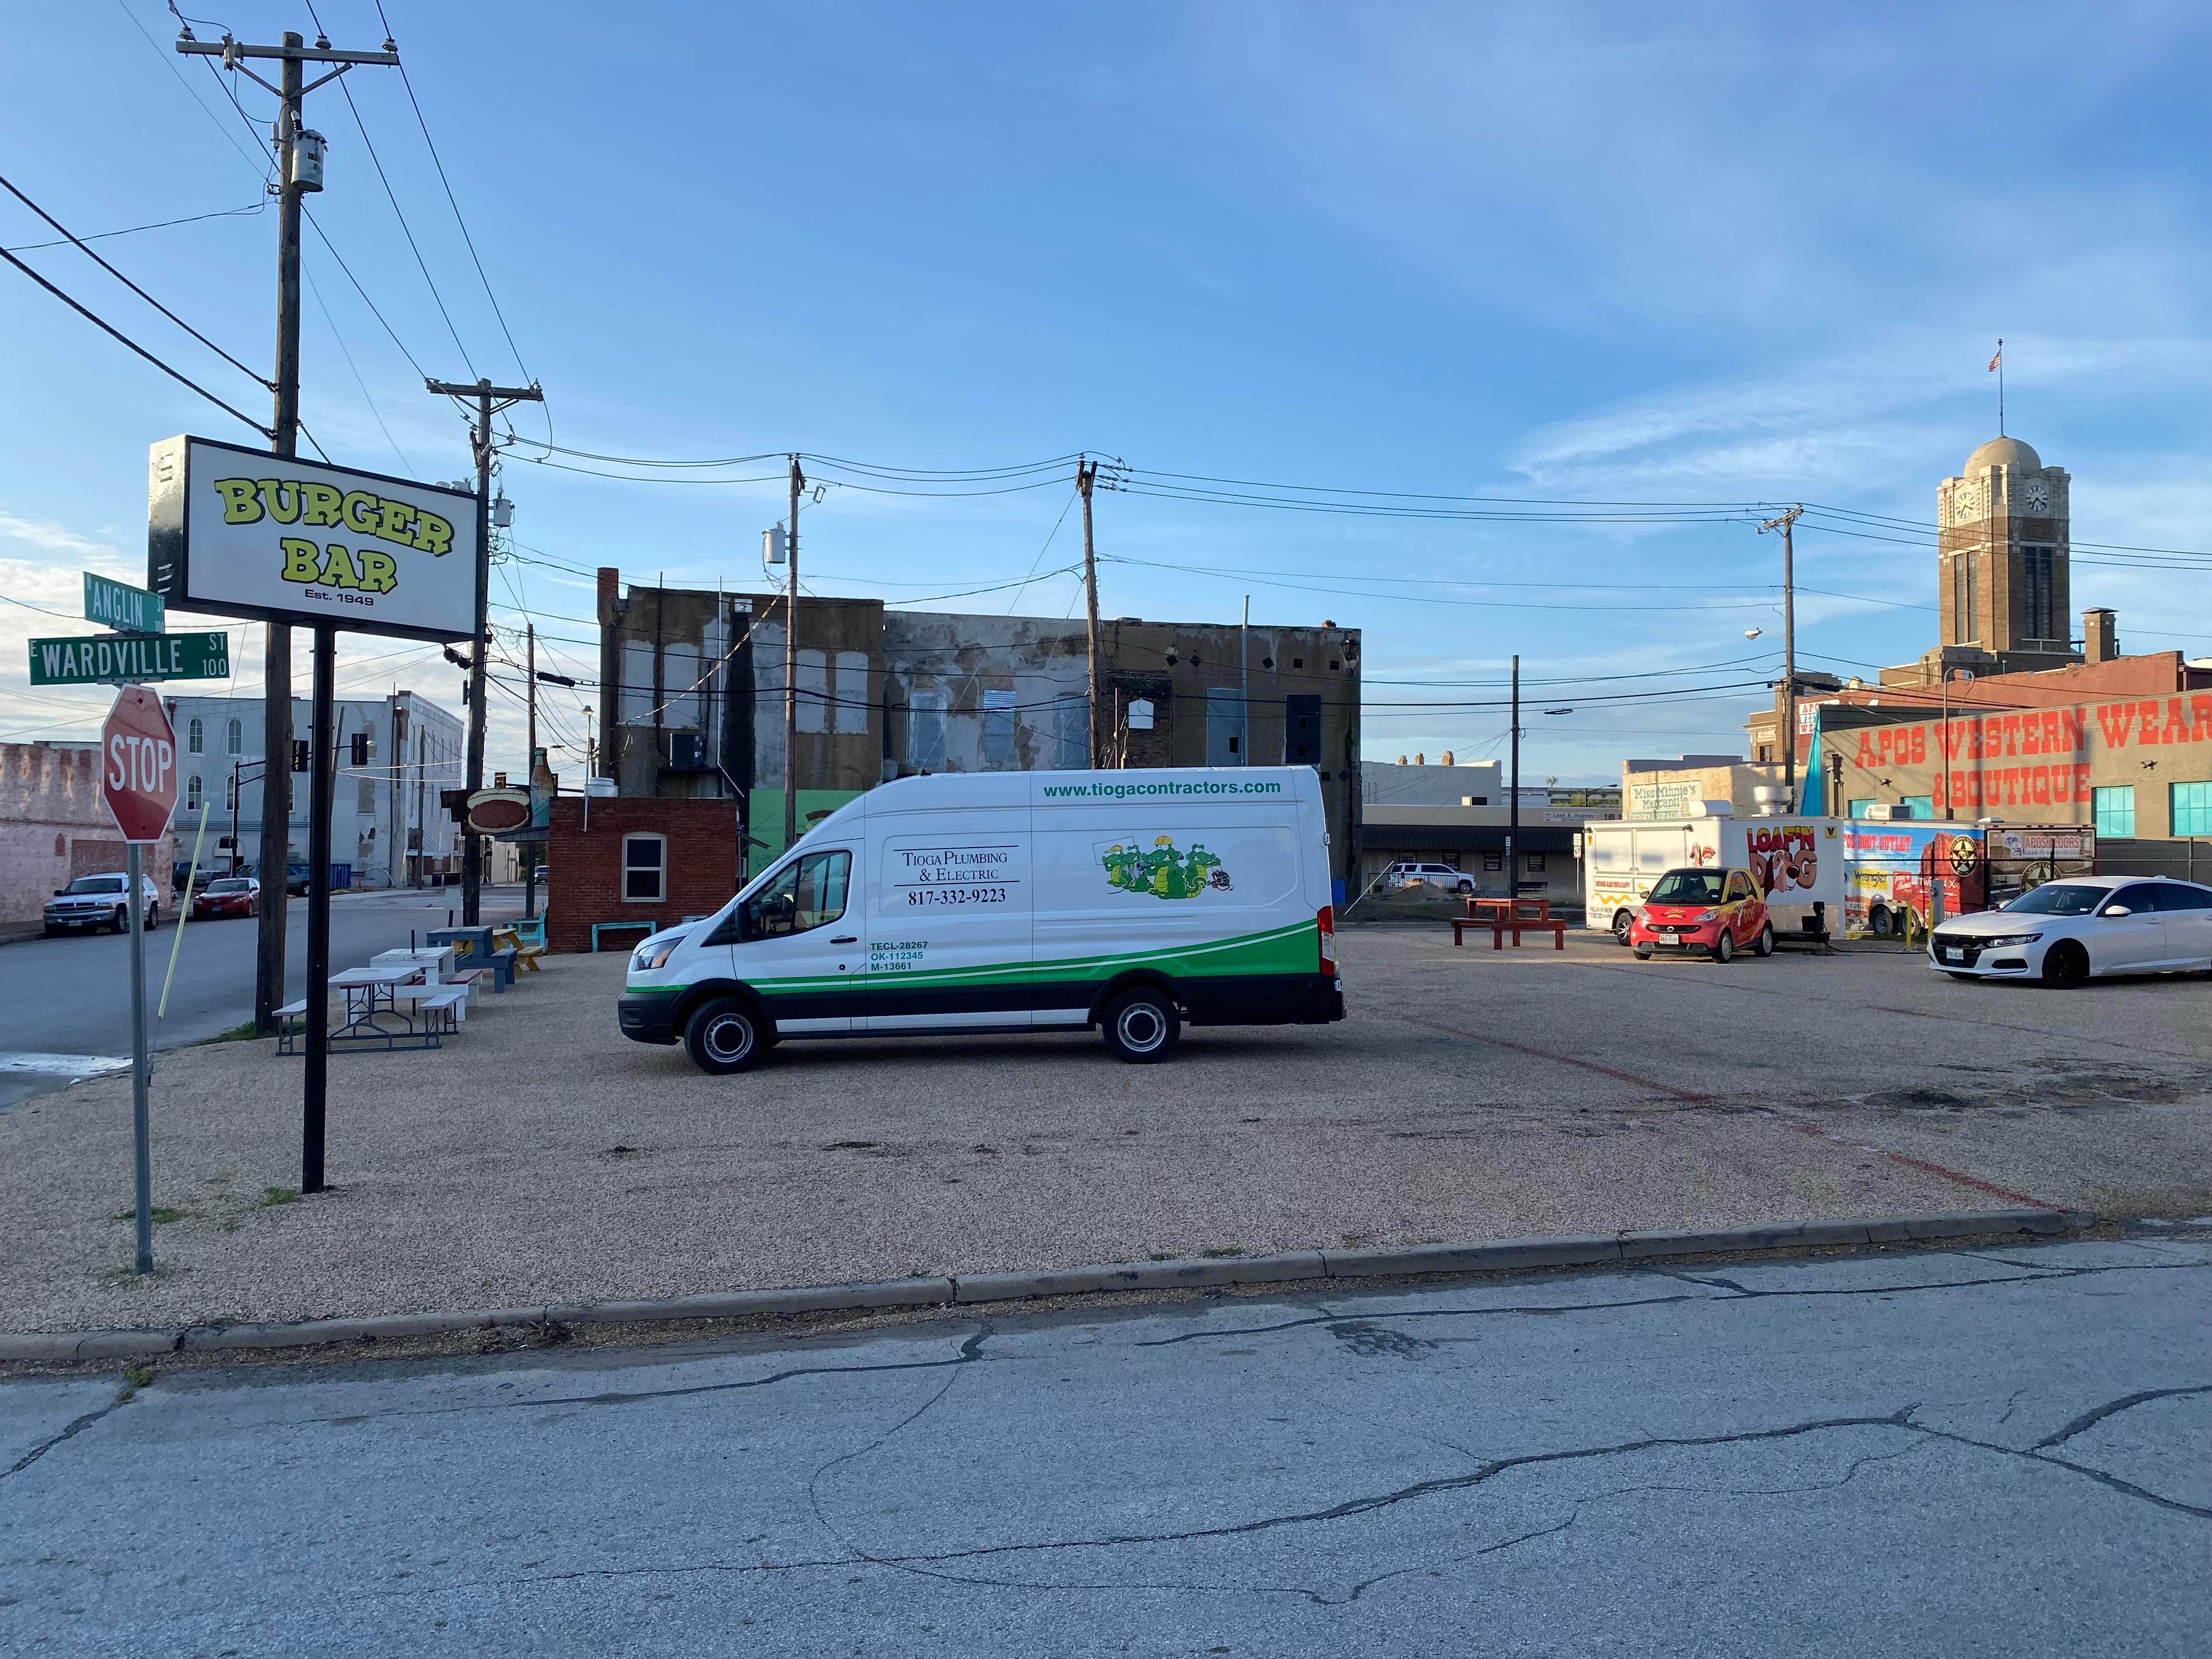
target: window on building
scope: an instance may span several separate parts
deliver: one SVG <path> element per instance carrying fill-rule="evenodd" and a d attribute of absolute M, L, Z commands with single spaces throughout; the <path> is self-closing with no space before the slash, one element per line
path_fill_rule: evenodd
<path fill-rule="evenodd" d="M 1927 820 L 1934 817 L 1932 795 L 1903 796 L 1899 805 L 1915 820 Z"/>
<path fill-rule="evenodd" d="M 1547 868 L 1546 861 L 1547 854 L 1540 852 L 1533 852 L 1524 854 L 1526 872 L 1529 873 L 1544 873 Z"/>
<path fill-rule="evenodd" d="M 1015 760 L 1015 692 L 1012 690 L 987 690 L 982 692 L 983 726 L 982 730 L 982 752 L 986 766 L 1012 766 Z"/>
<path fill-rule="evenodd" d="M 2054 550 L 2048 546 L 2029 546 L 2023 548 L 2025 629 L 2027 638 L 2047 640 L 2058 637 L 2054 602 Z"/>
<path fill-rule="evenodd" d="M 849 880 L 850 853 L 840 850 L 801 856 L 769 878 L 765 885 L 745 902 L 743 910 L 744 936 L 750 940 L 804 933 L 841 919 L 846 910 Z"/>
<path fill-rule="evenodd" d="M 1087 769 L 1090 766 L 1089 697 L 1085 693 L 1061 694 L 1054 702 L 1055 765 L 1060 769 Z"/>
<path fill-rule="evenodd" d="M 357 780 L 357 812 L 362 815 L 374 815 L 377 810 L 376 781 L 370 777 L 364 777 Z"/>
<path fill-rule="evenodd" d="M 204 748 L 204 721 L 199 717 L 193 717 L 187 723 L 187 751 L 194 755 L 203 754 Z"/>
<path fill-rule="evenodd" d="M 948 696 L 943 691 L 914 691 L 908 698 L 907 763 L 919 773 L 941 773 L 946 769 Z"/>
<path fill-rule="evenodd" d="M 1504 854 L 1501 850 L 1495 852 L 1486 852 L 1483 855 L 1483 870 L 1486 872 L 1502 872 Z"/>
<path fill-rule="evenodd" d="M 197 775 L 191 775 L 187 781 L 185 805 L 188 811 L 196 812 L 201 809 L 204 798 L 204 787 L 201 778 Z"/>
<path fill-rule="evenodd" d="M 623 896 L 625 902 L 659 902 L 666 898 L 666 837 L 658 834 L 626 835 L 623 840 Z"/>
<path fill-rule="evenodd" d="M 1206 765 L 1212 767 L 1232 767 L 1249 763 L 1245 738 L 1246 714 L 1244 700 L 1238 687 L 1216 688 L 1206 690 Z"/>
<path fill-rule="evenodd" d="M 2133 838 L 2136 835 L 2135 787 L 2097 787 L 2092 791 L 2095 831 L 2100 837 Z"/>
<path fill-rule="evenodd" d="M 872 704 L 869 687 L 870 662 L 866 652 L 840 651 L 835 655 L 835 702 L 831 728 L 837 733 L 864 734 L 869 730 L 870 714 Z"/>
<path fill-rule="evenodd" d="M 2177 836 L 2212 836 L 2212 781 L 2176 783 L 2171 786 L 2171 834 Z"/>
<path fill-rule="evenodd" d="M 1317 695 L 1293 695 L 1285 697 L 1285 749 L 1283 763 L 1286 765 L 1307 765 L 1318 767 L 1322 762 L 1321 697 Z"/>
<path fill-rule="evenodd" d="M 241 720 L 233 717 L 227 722 L 226 752 L 231 756 L 241 756 L 243 752 L 243 727 Z"/>
<path fill-rule="evenodd" d="M 1973 556 L 1970 553 L 1960 556 L 1960 563 L 1962 568 L 1965 600 L 1963 616 L 1961 643 L 1978 640 L 1978 626 L 1976 567 Z"/>

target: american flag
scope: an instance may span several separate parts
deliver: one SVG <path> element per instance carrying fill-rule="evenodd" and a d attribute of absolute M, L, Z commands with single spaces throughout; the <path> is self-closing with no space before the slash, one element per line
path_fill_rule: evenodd
<path fill-rule="evenodd" d="M 1987 372 L 1996 372 L 2000 367 L 2002 356 L 2001 344 L 1996 353 L 1993 356 L 1989 363 Z"/>

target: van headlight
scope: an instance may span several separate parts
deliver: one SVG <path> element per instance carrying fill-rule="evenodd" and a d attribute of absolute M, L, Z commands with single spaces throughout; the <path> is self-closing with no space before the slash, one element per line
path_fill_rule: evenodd
<path fill-rule="evenodd" d="M 647 941 L 637 948 L 633 957 L 631 965 L 633 971 L 653 971 L 663 966 L 686 936 L 679 934 L 669 938 Z"/>

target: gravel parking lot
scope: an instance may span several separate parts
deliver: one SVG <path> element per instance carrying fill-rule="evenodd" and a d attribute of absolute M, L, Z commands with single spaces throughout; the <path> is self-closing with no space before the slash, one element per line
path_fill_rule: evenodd
<path fill-rule="evenodd" d="M 2201 977 L 2099 982 L 2075 994 L 1953 982 L 1889 952 L 1641 964 L 1599 935 L 1493 952 L 1484 938 L 1455 951 L 1443 929 L 1369 927 L 1341 936 L 1352 1018 L 1338 1027 L 1198 1030 L 1168 1066 L 1123 1066 L 1089 1036 L 788 1044 L 752 1075 L 708 1079 L 676 1050 L 630 1044 L 613 1022 L 622 957 L 565 957 L 479 1009 L 443 1051 L 344 1054 L 332 1060 L 329 1194 L 296 1201 L 300 1073 L 264 1042 L 220 1044 L 161 1056 L 154 1099 L 158 1275 L 131 1274 L 129 1078 L 102 1079 L 0 1113 L 0 1328 L 29 1330 L 414 1311 L 1200 1255 L 2051 1205 L 2123 1215 L 2194 1217 L 2212 1212 L 2212 983 Z"/>

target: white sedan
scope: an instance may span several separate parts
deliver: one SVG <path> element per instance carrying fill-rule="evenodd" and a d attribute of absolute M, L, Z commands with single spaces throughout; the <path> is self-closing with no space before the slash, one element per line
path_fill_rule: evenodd
<path fill-rule="evenodd" d="M 2014 898 L 2001 908 L 1945 921 L 1929 937 L 1930 965 L 1956 978 L 2038 979 L 2051 986 L 2073 986 L 2093 975 L 2212 969 L 2212 888 L 2171 878 L 2098 876 L 2051 881 Z"/>

